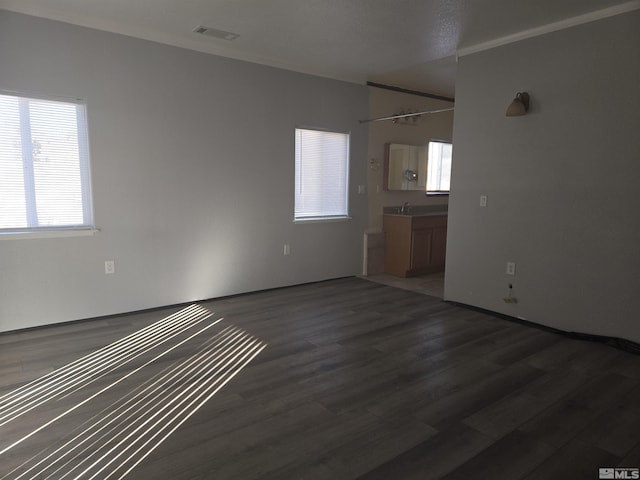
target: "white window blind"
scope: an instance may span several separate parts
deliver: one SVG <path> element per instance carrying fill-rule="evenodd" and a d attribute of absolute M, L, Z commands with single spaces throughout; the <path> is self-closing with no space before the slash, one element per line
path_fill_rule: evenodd
<path fill-rule="evenodd" d="M 91 199 L 86 112 L 84 104 L 20 97 L 0 93 L 0 232 L 25 232 L 61 228 L 93 227 Z"/>
<path fill-rule="evenodd" d="M 428 148 L 428 160 L 427 179 L 426 194 L 437 194 L 448 193 L 450 190 L 451 166 L 452 162 L 452 143 L 436 141 L 430 141 Z"/>
<path fill-rule="evenodd" d="M 295 220 L 306 220 L 348 216 L 349 150 L 349 134 L 336 132 L 296 128 L 295 133 Z"/>

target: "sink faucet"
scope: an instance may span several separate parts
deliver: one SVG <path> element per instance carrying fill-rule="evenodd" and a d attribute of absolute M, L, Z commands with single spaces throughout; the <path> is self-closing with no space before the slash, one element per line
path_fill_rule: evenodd
<path fill-rule="evenodd" d="M 401 208 L 400 207 L 400 212 L 401 214 L 408 213 L 409 211 L 409 206 L 410 208 L 409 202 L 404 202 Z"/>

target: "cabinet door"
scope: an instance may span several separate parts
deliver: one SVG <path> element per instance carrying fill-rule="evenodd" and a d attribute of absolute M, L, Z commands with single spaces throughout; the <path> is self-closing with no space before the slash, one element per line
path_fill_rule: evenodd
<path fill-rule="evenodd" d="M 411 255 L 411 244 L 412 240 L 411 229 L 411 218 L 407 216 L 397 216 L 385 215 L 383 218 L 383 227 L 385 234 L 384 271 L 387 273 L 398 276 L 405 277 L 410 269 Z"/>
<path fill-rule="evenodd" d="M 433 229 L 422 229 L 418 230 L 414 230 L 412 234 L 411 265 L 412 271 L 431 266 L 432 262 L 433 234 Z"/>
<path fill-rule="evenodd" d="M 431 261 L 432 265 L 445 266 L 446 249 L 447 231 L 446 225 L 445 227 L 437 227 L 433 229 L 432 250 Z"/>

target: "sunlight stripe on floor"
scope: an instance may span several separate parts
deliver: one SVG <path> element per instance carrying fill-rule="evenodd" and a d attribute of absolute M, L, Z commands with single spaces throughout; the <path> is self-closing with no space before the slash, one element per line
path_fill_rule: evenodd
<path fill-rule="evenodd" d="M 213 313 L 201 306 L 194 304 L 182 310 L 96 351 L 0 397 L 0 427 L 51 400 L 60 398 L 77 391 L 116 369 L 176 337 L 203 321 L 211 317 Z"/>
<path fill-rule="evenodd" d="M 179 347 L 189 350 L 177 360 L 157 373 L 145 379 L 96 415 L 76 427 L 74 432 L 66 440 L 39 453 L 1 478 L 15 480 L 30 478 L 71 479 L 124 478 L 259 354 L 266 347 L 264 343 L 235 326 L 227 326 L 195 346 L 191 346 L 203 332 L 223 319 L 220 319 L 182 340 L 88 398 L 80 402 L 3 450 L 1 454 L 38 433 L 56 421 L 132 375 L 143 376 L 145 367 Z"/>

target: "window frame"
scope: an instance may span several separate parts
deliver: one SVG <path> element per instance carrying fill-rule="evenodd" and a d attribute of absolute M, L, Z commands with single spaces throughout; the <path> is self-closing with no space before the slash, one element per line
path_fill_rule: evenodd
<path fill-rule="evenodd" d="M 429 154 L 431 149 L 431 144 L 436 143 L 450 145 L 452 150 L 453 146 L 452 141 L 447 140 L 435 139 L 431 139 L 427 144 L 427 172 L 425 184 L 425 196 L 445 196 L 450 195 L 451 185 L 452 161 L 451 157 L 451 164 L 449 170 L 449 190 L 429 190 L 429 178 L 431 159 Z M 442 179 L 442 175 L 440 175 L 440 180 Z"/>
<path fill-rule="evenodd" d="M 27 222 L 27 227 L 19 226 L 0 228 L 0 239 L 44 238 L 94 235 L 98 230 L 95 226 L 92 191 L 91 166 L 89 147 L 89 133 L 87 109 L 87 103 L 83 99 L 57 96 L 35 94 L 26 92 L 0 89 L 0 96 L 18 98 L 22 170 L 24 189 L 24 197 Z M 82 213 L 82 223 L 41 224 L 37 218 L 38 206 L 36 199 L 36 174 L 34 168 L 33 150 L 25 147 L 25 145 L 33 145 L 31 123 L 31 102 L 57 103 L 75 107 L 78 157 L 78 184 Z M 49 203 L 48 206 L 57 205 L 57 203 Z"/>
<path fill-rule="evenodd" d="M 351 132 L 343 130 L 315 127 L 304 125 L 299 125 L 294 127 L 294 200 L 293 223 L 335 222 L 346 221 L 351 219 L 350 212 L 350 179 L 351 157 Z M 298 131 L 304 131 L 317 132 L 342 135 L 346 137 L 346 158 L 344 158 L 344 191 L 340 194 L 344 196 L 344 213 L 336 214 L 299 215 L 297 200 L 297 192 L 300 172 L 298 170 Z"/>

